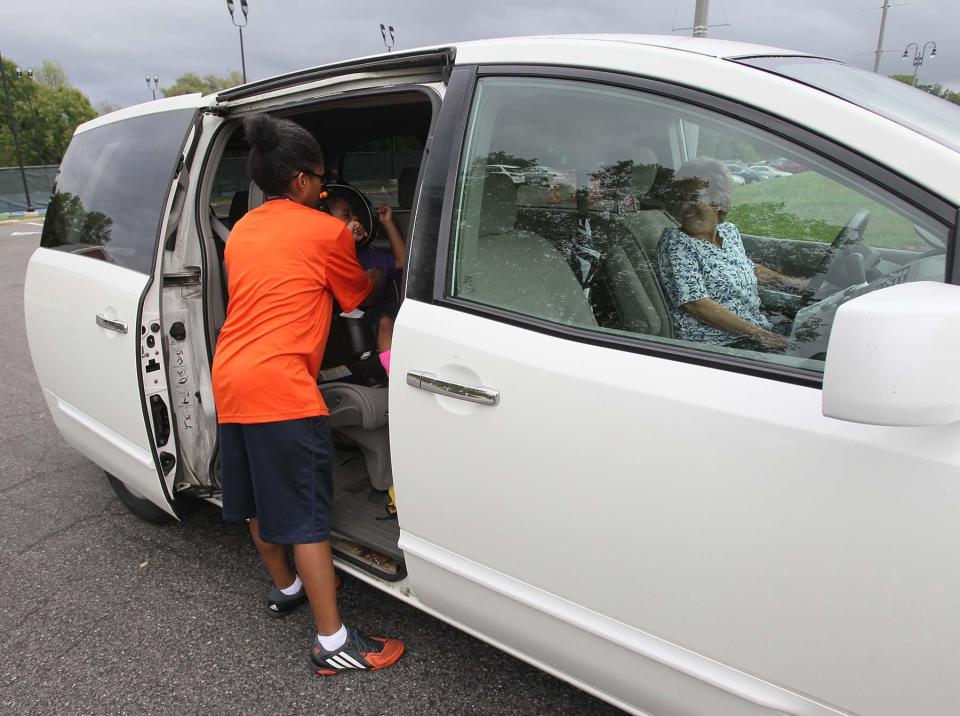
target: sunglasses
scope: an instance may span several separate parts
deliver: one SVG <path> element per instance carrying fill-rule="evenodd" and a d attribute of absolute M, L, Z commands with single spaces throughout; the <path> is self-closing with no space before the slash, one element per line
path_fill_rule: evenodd
<path fill-rule="evenodd" d="M 324 175 L 320 174 L 308 169 L 302 169 L 300 173 L 311 175 L 319 179 L 320 179 L 322 191 L 320 197 L 322 199 L 326 199 L 328 196 L 327 188 Z"/>

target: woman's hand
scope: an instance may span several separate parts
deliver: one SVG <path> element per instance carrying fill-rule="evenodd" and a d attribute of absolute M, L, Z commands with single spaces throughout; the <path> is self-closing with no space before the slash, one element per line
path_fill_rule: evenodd
<path fill-rule="evenodd" d="M 766 348 L 773 350 L 782 350 L 786 348 L 788 343 L 786 337 L 764 329 L 738 316 L 712 299 L 704 298 L 684 304 L 682 308 L 703 323 L 736 336 L 743 336 L 759 343 Z"/>
<path fill-rule="evenodd" d="M 379 207 L 378 212 L 378 217 L 380 222 L 385 226 L 393 223 L 393 219 L 392 208 L 388 205 L 384 205 Z"/>
<path fill-rule="evenodd" d="M 773 350 L 783 350 L 787 347 L 788 341 L 786 337 L 769 331 L 759 330 L 756 334 L 749 336 L 764 347 Z"/>

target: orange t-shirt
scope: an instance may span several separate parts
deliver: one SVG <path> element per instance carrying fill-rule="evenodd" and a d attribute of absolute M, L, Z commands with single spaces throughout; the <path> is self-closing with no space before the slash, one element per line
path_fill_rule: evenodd
<path fill-rule="evenodd" d="M 326 415 L 328 411 L 316 383 L 330 327 L 334 296 L 344 312 L 354 310 L 371 290 L 371 283 L 356 258 L 354 238 L 341 220 L 287 199 L 276 199 L 265 203 L 242 217 L 228 236 L 225 253 L 229 297 L 226 320 L 218 337 L 212 371 L 213 390 L 220 423 L 260 423 Z"/>

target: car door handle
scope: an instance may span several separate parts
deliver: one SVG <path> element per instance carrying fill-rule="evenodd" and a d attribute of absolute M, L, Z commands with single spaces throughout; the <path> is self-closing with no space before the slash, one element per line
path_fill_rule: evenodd
<path fill-rule="evenodd" d="M 126 334 L 128 331 L 127 323 L 123 321 L 108 318 L 103 313 L 98 313 L 96 316 L 96 324 L 109 330 L 115 331 L 119 333 Z"/>
<path fill-rule="evenodd" d="M 491 406 L 498 405 L 500 398 L 500 392 L 489 388 L 466 385 L 441 379 L 430 373 L 412 370 L 407 373 L 407 385 L 443 396 Z"/>

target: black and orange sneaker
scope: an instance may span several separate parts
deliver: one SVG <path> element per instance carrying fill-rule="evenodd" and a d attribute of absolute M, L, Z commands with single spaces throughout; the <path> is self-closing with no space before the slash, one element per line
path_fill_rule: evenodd
<path fill-rule="evenodd" d="M 324 650 L 317 637 L 309 654 L 310 669 L 320 676 L 328 676 L 350 670 L 377 670 L 393 665 L 404 652 L 405 646 L 399 639 L 379 637 L 367 637 L 355 629 L 347 627 L 347 640 L 341 648 L 331 651 Z"/>
<path fill-rule="evenodd" d="M 305 590 L 302 584 L 299 591 L 293 595 L 287 595 L 271 584 L 267 598 L 267 610 L 270 615 L 276 618 L 282 618 L 287 616 L 297 609 L 300 605 L 306 602 L 307 598 Z M 339 575 L 336 575 L 336 589 L 340 589 L 341 581 Z"/>
<path fill-rule="evenodd" d="M 267 611 L 272 617 L 279 618 L 286 617 L 307 601 L 306 592 L 302 585 L 296 594 L 290 595 L 286 595 L 275 586 L 271 585 L 267 598 Z"/>

